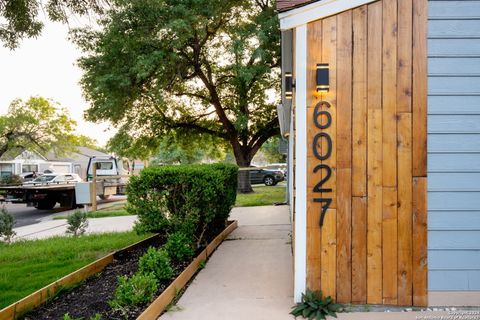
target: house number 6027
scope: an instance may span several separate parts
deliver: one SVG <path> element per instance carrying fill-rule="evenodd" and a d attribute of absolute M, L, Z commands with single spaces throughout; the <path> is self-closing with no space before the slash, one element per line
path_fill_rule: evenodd
<path fill-rule="evenodd" d="M 332 174 L 332 170 L 330 166 L 323 163 L 314 167 L 313 172 L 314 174 L 323 169 L 324 173 L 323 178 L 314 186 L 312 191 L 315 193 L 320 193 L 320 198 L 314 197 L 313 202 L 321 203 L 322 205 L 320 220 L 320 226 L 323 226 L 325 215 L 332 202 L 332 197 L 324 197 L 323 194 L 332 192 L 332 188 L 324 188 L 323 186 L 330 178 Z M 315 158 L 321 161 L 325 161 L 332 155 L 333 143 L 331 136 L 327 132 L 321 131 L 314 136 L 312 145 Z M 317 104 L 314 109 L 313 121 L 316 128 L 323 130 L 329 128 L 332 123 L 332 117 L 328 109 L 332 106 L 327 102 L 322 101 Z M 320 110 L 324 107 L 328 110 Z M 323 144 L 324 148 L 320 148 Z"/>

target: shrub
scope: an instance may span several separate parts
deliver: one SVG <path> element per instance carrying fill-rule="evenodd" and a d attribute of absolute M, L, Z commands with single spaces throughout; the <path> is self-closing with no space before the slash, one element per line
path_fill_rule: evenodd
<path fill-rule="evenodd" d="M 74 237 L 79 236 L 85 233 L 86 229 L 88 226 L 87 213 L 80 211 L 81 210 L 76 210 L 73 214 L 67 217 L 67 221 L 68 225 L 66 233 L 73 234 Z"/>
<path fill-rule="evenodd" d="M 150 247 L 146 253 L 140 258 L 139 263 L 139 272 L 145 274 L 153 274 L 158 281 L 168 280 L 172 278 L 174 273 L 168 253 L 164 250 L 158 250 L 152 247 Z"/>
<path fill-rule="evenodd" d="M 321 291 L 315 292 L 307 290 L 305 294 L 302 294 L 301 302 L 296 304 L 290 314 L 296 317 L 301 316 L 306 319 L 313 320 L 313 319 L 318 320 L 326 319 L 327 315 L 336 318 L 336 313 L 341 311 L 341 307 L 338 305 L 333 303 L 333 300 L 330 296 L 325 298 L 322 295 Z"/>
<path fill-rule="evenodd" d="M 17 175 L 11 174 L 13 175 L 2 176 L 0 179 L 0 184 L 3 185 L 20 185 L 23 183 L 23 179 L 18 175 Z"/>
<path fill-rule="evenodd" d="M 238 168 L 234 165 L 224 164 L 216 164 L 212 165 L 189 165 L 150 167 L 143 170 L 140 175 L 131 177 L 127 190 L 129 203 L 127 207 L 128 213 L 139 215 L 139 222 L 136 227 L 136 231 L 145 232 L 171 233 L 177 231 L 181 231 L 192 234 L 197 246 L 204 245 L 209 237 L 216 235 L 225 227 L 225 223 L 235 202 L 236 196 Z"/>
<path fill-rule="evenodd" d="M 188 261 L 194 256 L 195 252 L 193 245 L 192 237 L 183 232 L 179 231 L 169 235 L 167 242 L 164 247 L 168 254 L 171 259 L 177 262 L 183 262 Z"/>
<path fill-rule="evenodd" d="M 109 305 L 115 310 L 125 311 L 130 307 L 149 302 L 152 300 L 158 289 L 158 284 L 154 274 L 148 274 L 138 273 L 129 278 L 125 276 L 118 278 L 118 285 L 114 295 L 114 299 L 109 302 Z"/>
<path fill-rule="evenodd" d="M 15 225 L 16 222 L 14 217 L 9 213 L 5 207 L 1 207 L 0 210 L 0 240 L 2 237 L 5 242 L 10 243 L 13 238 L 16 234 L 16 233 L 13 229 Z"/>

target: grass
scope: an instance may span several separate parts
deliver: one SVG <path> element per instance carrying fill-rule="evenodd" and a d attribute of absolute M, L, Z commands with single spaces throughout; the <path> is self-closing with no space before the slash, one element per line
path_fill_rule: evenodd
<path fill-rule="evenodd" d="M 88 235 L 77 238 L 71 237 L 57 237 L 40 240 L 16 242 L 10 245 L 0 243 L 0 309 L 9 305 L 64 276 L 114 251 L 144 239 L 147 235 L 140 236 L 133 232 L 125 232 L 121 233 L 113 233 Z"/>
<path fill-rule="evenodd" d="M 236 206 L 240 207 L 259 206 L 271 205 L 275 203 L 281 203 L 285 202 L 285 185 L 278 185 L 276 186 L 253 186 L 254 192 L 246 194 L 237 194 Z"/>
<path fill-rule="evenodd" d="M 124 209 L 124 207 L 126 203 L 124 202 L 118 204 L 117 204 L 92 212 L 88 212 L 87 214 L 87 218 L 99 218 L 108 217 L 125 216 L 132 215 Z M 67 216 L 57 216 L 53 218 L 54 220 L 67 219 Z"/>

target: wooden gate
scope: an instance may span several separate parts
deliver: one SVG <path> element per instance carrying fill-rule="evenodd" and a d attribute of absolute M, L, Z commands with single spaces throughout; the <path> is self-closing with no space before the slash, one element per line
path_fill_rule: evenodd
<path fill-rule="evenodd" d="M 320 290 L 342 302 L 423 306 L 427 304 L 427 256 L 426 179 L 427 58 L 426 54 L 427 0 L 382 0 L 307 24 L 308 69 L 307 74 L 307 134 L 308 138 L 307 197 L 307 287 L 312 290 Z M 316 67 L 317 63 L 328 63 L 330 72 L 330 91 L 321 95 L 316 92 Z M 319 225 L 324 213 L 323 227 Z"/>

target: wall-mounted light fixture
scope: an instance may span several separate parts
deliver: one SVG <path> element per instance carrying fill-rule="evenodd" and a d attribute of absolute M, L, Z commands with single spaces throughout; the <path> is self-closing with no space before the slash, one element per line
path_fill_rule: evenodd
<path fill-rule="evenodd" d="M 293 98 L 293 76 L 291 72 L 286 72 L 285 75 L 285 99 L 290 100 Z"/>
<path fill-rule="evenodd" d="M 319 63 L 318 65 L 317 63 L 316 78 L 316 91 L 321 93 L 325 93 L 329 91 L 329 64 L 327 63 Z"/>

